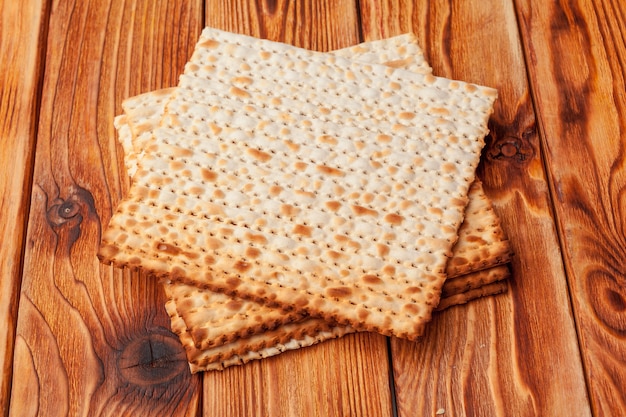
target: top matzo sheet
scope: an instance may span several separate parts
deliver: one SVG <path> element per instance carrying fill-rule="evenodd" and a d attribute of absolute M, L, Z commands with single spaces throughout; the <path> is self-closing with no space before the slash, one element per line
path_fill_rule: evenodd
<path fill-rule="evenodd" d="M 104 234 L 99 256 L 106 262 L 139 268 L 214 290 L 286 308 L 291 308 L 364 330 L 413 339 L 420 335 L 438 299 L 445 276 L 445 267 L 462 220 L 469 186 L 474 178 L 495 95 L 494 89 L 308 51 L 283 44 L 206 28 L 168 104 L 161 126 L 152 133 L 128 197 L 123 200 Z"/>

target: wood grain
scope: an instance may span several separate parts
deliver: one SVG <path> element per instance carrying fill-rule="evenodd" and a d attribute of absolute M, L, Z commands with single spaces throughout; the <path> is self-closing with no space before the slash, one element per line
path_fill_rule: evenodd
<path fill-rule="evenodd" d="M 156 2 L 134 1 L 55 1 L 45 45 L 46 67 L 43 82 L 30 213 L 16 339 L 10 415 L 195 415 L 199 405 L 201 380 L 190 374 L 182 348 L 175 335 L 169 331 L 169 319 L 164 310 L 164 293 L 155 281 L 139 275 L 101 265 L 95 256 L 101 231 L 128 184 L 112 123 L 113 117 L 121 108 L 121 100 L 133 93 L 175 84 L 201 29 L 201 2 Z"/>
<path fill-rule="evenodd" d="M 41 54 L 38 45 L 46 27 L 46 2 L 39 0 L 19 2 L 0 0 L 0 25 L 3 34 L 0 38 L 0 133 L 1 141 L 0 156 L 0 232 L 0 324 L 0 368 L 2 372 L 0 378 L 0 408 L 6 416 L 9 403 L 17 312 L 22 270 L 22 252 L 26 231 L 29 202 L 29 193 L 23 191 L 30 188 L 35 143 L 39 80 L 42 75 Z"/>
<path fill-rule="evenodd" d="M 618 0 L 580 0 L 548 3 L 531 0 L 448 1 L 404 0 L 249 0 L 207 1 L 93 0 L 0 0 L 0 116 L 2 120 L 0 156 L 0 357 L 0 406 L 5 416 L 66 415 L 341 415 L 394 416 L 433 415 L 443 411 L 445 416 L 626 415 L 626 249 L 625 222 L 626 146 L 626 6 Z M 175 84 L 204 24 L 324 51 L 414 30 L 436 74 L 494 86 L 500 91 L 479 173 L 516 251 L 509 292 L 438 313 L 422 341 L 413 344 L 370 334 L 357 334 L 221 372 L 190 376 L 179 342 L 170 331 L 161 288 L 146 276 L 100 265 L 95 256 L 102 229 L 129 185 L 112 123 L 125 97 Z"/>
<path fill-rule="evenodd" d="M 528 61 L 533 95 L 537 108 L 548 170 L 555 201 L 558 230 L 561 236 L 573 305 L 594 413 L 598 415 L 626 415 L 626 285 L 626 6 L 623 1 L 584 1 L 545 3 L 527 0 L 518 2 L 520 26 Z"/>
<path fill-rule="evenodd" d="M 319 51 L 331 51 L 359 43 L 359 22 L 355 1 L 329 0 L 307 0 L 294 2 L 289 0 L 230 0 L 224 1 L 208 0 L 206 6 L 206 25 L 233 32 L 287 43 L 307 49 Z"/>
<path fill-rule="evenodd" d="M 257 416 L 393 416 L 387 363 L 386 338 L 375 334 L 352 334 L 345 337 L 259 361 L 254 361 L 246 365 L 232 367 L 220 372 L 207 372 L 204 378 L 204 415 Z"/>
<path fill-rule="evenodd" d="M 204 379 L 204 415 L 314 416 L 319 415 L 392 416 L 392 408 L 386 338 L 376 335 L 358 334 L 325 343 L 240 367 L 229 368 L 222 373 L 206 373 Z M 300 47 L 322 51 L 337 49 L 358 43 L 358 18 L 354 2 L 336 0 L 308 1 L 230 1 L 226 2 L 208 1 L 206 9 L 206 24 L 220 29 L 293 44 Z"/>
<path fill-rule="evenodd" d="M 483 154 L 479 174 L 516 252 L 510 291 L 504 295 L 453 308 L 437 317 L 422 342 L 415 344 L 392 339 L 393 366 L 399 415 L 431 415 L 442 408 L 453 415 L 589 415 L 590 411 L 571 312 L 558 238 L 555 233 L 549 189 L 541 158 L 541 149 L 528 87 L 524 60 L 519 44 L 515 12 L 512 1 L 461 2 L 437 1 L 382 1 L 362 2 L 363 33 L 366 40 L 410 31 L 415 31 L 436 74 L 492 86 L 499 90 L 499 98 L 490 124 L 491 134 Z"/>

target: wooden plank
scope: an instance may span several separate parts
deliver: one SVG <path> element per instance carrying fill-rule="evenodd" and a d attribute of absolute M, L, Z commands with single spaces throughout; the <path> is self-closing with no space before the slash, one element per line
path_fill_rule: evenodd
<path fill-rule="evenodd" d="M 340 339 L 329 341 L 297 351 L 286 352 L 278 356 L 229 368 L 221 372 L 206 372 L 204 379 L 203 412 L 205 416 L 223 415 L 240 416 L 393 416 L 390 390 L 386 338 L 375 334 L 352 334 Z"/>
<path fill-rule="evenodd" d="M 95 1 L 56 1 L 50 18 L 46 49 L 46 68 L 43 82 L 29 223 L 24 262 L 24 272 L 18 318 L 10 415 L 195 415 L 198 407 L 201 380 L 190 374 L 181 345 L 169 329 L 169 319 L 164 310 L 164 295 L 160 286 L 145 277 L 101 265 L 96 257 L 101 231 L 128 183 L 127 174 L 120 168 L 122 159 L 115 137 L 112 122 L 123 98 L 137 92 L 175 84 L 201 29 L 202 2 L 170 2 L 99 0 Z"/>
<path fill-rule="evenodd" d="M 0 220 L 0 323 L 0 368 L 2 372 L 0 383 L 0 410 L 7 415 L 10 396 L 15 328 L 22 270 L 22 257 L 29 203 L 29 193 L 24 193 L 24 189 L 29 189 L 32 176 L 32 164 L 35 146 L 38 84 L 42 75 L 41 52 L 38 46 L 45 29 L 46 1 L 34 0 L 19 2 L 0 0 L 0 95 L 0 135 L 2 142 L 0 148 Z"/>
<path fill-rule="evenodd" d="M 206 372 L 204 378 L 204 416 L 222 415 L 237 416 L 258 415 L 277 416 L 295 415 L 299 416 L 344 415 L 392 416 L 392 408 L 386 338 L 378 335 L 360 334 L 346 337 L 297 351 L 285 353 L 276 357 L 227 369 L 223 372 Z M 358 20 L 355 3 L 341 0 L 256 2 L 251 1 L 208 1 L 206 9 L 206 21 L 208 26 L 288 43 L 314 50 L 327 51 L 358 43 Z"/>
<path fill-rule="evenodd" d="M 329 51 L 353 45 L 359 43 L 359 25 L 356 7 L 356 1 L 326 0 L 308 0 L 295 2 L 284 0 L 265 1 L 243 0 L 230 0 L 226 1 L 208 0 L 206 7 L 206 25 L 216 28 L 266 39 L 283 42 L 307 49 L 319 51 Z"/>
<path fill-rule="evenodd" d="M 618 0 L 597 0 L 547 3 L 529 0 L 517 1 L 521 32 L 527 54 L 533 96 L 540 115 L 538 119 L 555 202 L 559 233 L 562 239 L 572 300 L 594 415 L 626 415 L 626 286 L 626 151 L 626 3 Z"/>
<path fill-rule="evenodd" d="M 361 3 L 364 39 L 378 38 L 413 30 L 417 34 L 434 69 L 435 74 L 493 86 L 500 92 L 490 127 L 492 132 L 479 169 L 479 174 L 511 240 L 516 255 L 512 266 L 513 278 L 508 294 L 453 308 L 437 317 L 421 342 L 415 344 L 392 339 L 392 355 L 399 416 L 430 415 L 443 410 L 446 415 L 571 415 L 584 416 L 590 413 L 574 325 L 571 314 L 559 243 L 552 217 L 552 207 L 527 79 L 512 1 L 498 0 L 479 2 L 425 1 L 403 2 L 382 0 Z"/>

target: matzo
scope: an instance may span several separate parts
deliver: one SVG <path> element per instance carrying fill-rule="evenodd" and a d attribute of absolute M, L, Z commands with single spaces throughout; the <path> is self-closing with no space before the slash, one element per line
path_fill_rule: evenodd
<path fill-rule="evenodd" d="M 303 311 L 364 329 L 409 338 L 417 338 L 436 303 L 444 277 L 444 267 L 462 218 L 468 187 L 472 181 L 495 94 L 494 90 L 375 65 L 365 65 L 270 42 L 206 29 L 173 97 L 162 127 L 155 131 L 129 194 L 104 235 L 100 256 L 104 261 L 145 268 L 151 272 L 205 285 L 209 288 Z M 210 196 L 206 202 L 198 196 Z"/>
<path fill-rule="evenodd" d="M 195 346 L 192 353 L 199 349 L 207 349 L 229 343 L 223 350 L 210 349 L 222 355 L 242 353 L 233 350 L 241 345 L 230 344 L 233 340 L 273 329 L 281 324 L 297 320 L 302 315 L 271 308 L 255 302 L 195 288 L 184 284 L 167 283 L 169 293 L 177 295 L 172 303 L 177 304 L 181 319 L 185 322 L 187 336 L 193 339 Z M 443 287 L 442 296 L 447 297 L 508 277 L 507 267 L 497 273 L 490 270 L 483 273 L 470 273 L 497 263 L 508 263 L 510 251 L 497 217 L 483 191 L 481 182 L 476 179 L 469 192 L 469 200 L 464 221 L 459 230 L 459 239 L 453 249 L 452 257 L 447 266 L 447 279 Z M 141 153 L 145 139 L 151 130 L 156 128 L 163 113 L 165 99 L 174 89 L 165 89 L 133 97 L 124 102 L 125 116 L 120 116 L 116 126 L 119 131 L 119 139 L 127 153 Z M 422 68 L 424 60 L 402 54 L 421 54 L 415 43 L 404 48 L 400 42 L 415 42 L 410 36 L 403 36 L 354 46 L 337 52 L 351 50 L 355 58 L 364 62 L 375 59 L 397 62 L 420 62 L 418 71 L 429 72 Z M 132 164 L 136 162 L 137 156 L 126 155 L 129 162 L 128 171 L 134 171 Z M 202 356 L 204 361 L 214 362 L 216 358 L 203 351 Z M 474 259 L 477 254 L 483 256 L 479 262 L 468 263 L 467 259 Z M 383 56 L 376 55 L 377 50 L 385 51 Z M 252 345 L 248 344 L 243 348 L 254 350 Z M 393 47 L 385 47 L 388 41 Z M 130 123 L 133 129 L 122 123 Z M 446 300 L 441 301 L 447 305 L 451 305 Z M 136 136 L 130 137 L 134 129 Z M 295 327 L 301 334 L 303 329 Z"/>
<path fill-rule="evenodd" d="M 179 305 L 182 319 L 186 319 L 186 325 L 198 348 L 205 349 L 231 342 L 236 339 L 271 330 L 281 324 L 293 321 L 301 317 L 301 314 L 270 308 L 258 303 L 207 291 L 194 291 L 189 286 L 180 285 L 186 290 L 175 300 Z M 151 92 L 126 99 L 123 103 L 125 114 L 116 118 L 115 125 L 119 132 L 119 138 L 124 150 L 126 167 L 130 177 L 136 172 L 138 159 L 142 156 L 151 131 L 157 127 L 163 113 L 165 102 L 175 89 L 169 88 Z M 406 34 L 386 39 L 365 43 L 333 52 L 340 56 L 352 57 L 365 62 L 383 62 L 387 65 L 400 66 L 418 73 L 430 74 L 431 70 L 427 64 L 413 34 Z M 181 294 L 181 291 L 171 291 L 175 294 Z"/>
<path fill-rule="evenodd" d="M 192 336 L 193 329 L 190 329 L 180 315 L 176 301 L 178 293 L 188 291 L 198 291 L 195 287 L 165 281 L 164 285 L 168 298 L 166 309 L 171 319 L 172 331 L 178 335 L 186 351 L 191 371 L 196 372 L 211 370 L 220 370 L 233 365 L 241 365 L 250 361 L 274 356 L 284 352 L 310 346 L 317 343 L 341 337 L 357 331 L 349 326 L 331 326 L 323 320 L 314 318 L 304 319 L 300 322 L 285 324 L 273 330 L 255 335 L 218 346 L 207 348 L 199 348 L 197 342 Z M 477 298 L 499 294 L 506 291 L 507 287 L 506 281 L 497 281 L 464 292 L 448 296 L 442 298 L 436 310 L 440 311 L 453 306 L 466 303 Z M 481 270 L 474 274 L 483 275 L 488 270 Z M 496 270 L 507 266 L 498 266 L 489 270 Z"/>
<path fill-rule="evenodd" d="M 444 299 L 463 294 L 492 283 L 506 280 L 510 275 L 509 265 L 505 264 L 501 264 L 487 269 L 483 269 L 457 276 L 447 279 L 443 286 L 440 305 L 443 304 Z M 445 303 L 446 308 L 453 305 L 449 302 Z"/>
<path fill-rule="evenodd" d="M 178 314 L 174 301 L 171 297 L 166 303 L 166 310 L 170 316 L 172 329 L 179 337 L 186 351 L 190 367 L 192 373 L 211 370 L 222 370 L 227 367 L 235 365 L 241 365 L 251 361 L 274 356 L 284 352 L 310 346 L 320 342 L 340 337 L 356 331 L 348 326 L 330 326 L 321 319 L 309 319 L 302 323 L 287 324 L 282 326 L 274 332 L 267 332 L 214 348 L 200 349 L 196 347 L 184 322 Z M 310 327 L 314 327 L 314 331 L 309 334 L 301 331 Z M 166 284 L 165 289 L 177 288 Z M 285 339 L 284 335 L 289 335 Z"/>
<path fill-rule="evenodd" d="M 307 319 L 295 325 L 289 325 L 252 337 L 242 339 L 219 346 L 224 337 L 231 338 L 232 334 L 225 333 L 218 316 L 229 322 L 233 320 L 242 327 L 234 329 L 234 334 L 250 332 L 260 326 L 256 319 L 251 327 L 241 316 L 252 317 L 250 305 L 256 305 L 260 308 L 256 317 L 267 317 L 262 326 L 273 326 L 272 309 L 252 302 L 239 300 L 242 306 L 249 304 L 236 314 L 232 314 L 233 298 L 179 283 L 164 282 L 168 297 L 167 308 L 172 320 L 172 328 L 179 336 L 186 349 L 192 372 L 219 369 L 232 365 L 239 364 L 307 346 L 331 338 L 335 338 L 354 331 L 350 327 L 336 326 L 329 329 L 327 323 L 318 319 Z M 490 245 L 494 236 L 502 237 L 503 233 L 489 229 L 494 226 L 499 227 L 499 221 L 485 200 L 481 184 L 477 180 L 470 189 L 466 218 L 459 232 L 460 238 L 453 250 L 453 257 L 470 258 L 465 252 L 479 241 L 484 245 Z M 466 302 L 477 296 L 483 296 L 501 292 L 503 287 L 490 287 L 479 292 L 469 291 L 498 279 L 505 279 L 509 270 L 503 266 L 469 273 L 456 277 L 457 270 L 451 272 L 449 261 L 447 270 L 449 279 L 445 282 L 439 309 Z M 125 122 L 142 120 L 140 131 L 143 135 L 156 126 L 162 112 L 162 97 L 172 92 L 168 90 L 155 92 L 129 99 L 123 104 L 128 117 L 122 116 Z M 358 59 L 365 60 L 361 55 L 369 51 L 368 59 L 393 60 L 393 62 L 420 62 L 417 58 L 405 57 L 401 53 L 415 54 L 420 52 L 417 46 L 397 44 L 392 49 L 400 52 L 395 57 L 385 52 L 383 56 L 372 56 L 372 49 L 389 50 L 387 44 L 404 36 L 351 47 Z M 129 127 L 116 123 L 124 149 L 129 152 L 128 144 L 132 142 L 139 153 L 142 145 L 141 136 L 131 139 Z M 506 253 L 502 253 L 495 258 L 504 262 Z M 179 310 L 190 319 L 187 323 L 182 319 Z M 468 240 L 470 244 L 464 244 L 463 240 Z M 488 219 L 479 219 L 480 215 Z M 229 308 L 223 308 L 228 302 Z M 460 296 L 454 295 L 463 292 Z"/>
<path fill-rule="evenodd" d="M 482 183 L 477 179 L 472 185 L 470 191 L 470 200 L 465 211 L 465 220 L 459 231 L 459 237 L 454 249 L 454 255 L 447 264 L 447 273 L 449 277 L 453 277 L 489 268 L 498 265 L 509 262 L 512 256 L 512 250 L 509 242 L 501 226 L 499 218 L 495 212 L 491 202 L 486 195 Z"/>
<path fill-rule="evenodd" d="M 166 308 L 172 320 L 172 330 L 179 335 L 184 346 L 190 363 L 194 363 L 198 366 L 205 366 L 206 364 L 225 361 L 235 356 L 241 356 L 251 352 L 258 352 L 263 349 L 275 349 L 277 345 L 287 343 L 293 340 L 302 340 L 311 337 L 318 341 L 324 340 L 332 333 L 335 337 L 355 331 L 348 326 L 337 326 L 322 319 L 312 318 L 306 318 L 295 322 L 282 324 L 281 326 L 256 334 L 234 340 L 224 344 L 214 345 L 203 343 L 199 343 L 198 339 L 194 334 L 195 328 L 187 323 L 181 315 L 181 304 L 179 300 L 189 294 L 200 297 L 205 294 L 211 294 L 211 291 L 199 289 L 194 286 L 178 283 L 173 283 L 165 281 L 164 285 L 168 298 Z"/>
<path fill-rule="evenodd" d="M 437 310 L 442 310 L 454 305 L 460 305 L 476 299 L 499 294 L 506 292 L 508 288 L 508 282 L 505 280 L 499 280 L 462 293 L 455 294 L 441 299 L 441 303 L 437 306 Z"/>

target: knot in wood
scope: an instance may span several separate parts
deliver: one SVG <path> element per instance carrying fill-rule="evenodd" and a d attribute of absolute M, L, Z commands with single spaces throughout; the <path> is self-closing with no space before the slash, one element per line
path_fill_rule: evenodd
<path fill-rule="evenodd" d="M 57 215 L 61 218 L 65 219 L 69 219 L 73 217 L 79 213 L 80 207 L 72 201 L 66 201 L 58 206 Z"/>
<path fill-rule="evenodd" d="M 587 288 L 588 294 L 588 299 L 598 321 L 604 327 L 609 329 L 613 332 L 620 334 L 626 334 L 626 292 L 623 279 L 616 278 L 612 274 L 612 272 L 598 266 L 588 273 L 586 279 L 589 284 Z"/>
<path fill-rule="evenodd" d="M 130 340 L 121 352 L 118 361 L 119 374 L 130 383 L 142 387 L 159 385 L 171 383 L 174 379 L 180 379 L 181 375 L 185 379 L 191 375 L 189 369 L 184 350 L 178 339 L 175 335 L 163 328 L 159 328 L 150 333 L 140 334 Z"/>
<path fill-rule="evenodd" d="M 53 226 L 60 226 L 66 223 L 71 220 L 76 219 L 80 221 L 80 205 L 75 201 L 70 200 L 66 200 L 54 205 L 48 210 L 47 215 L 47 219 L 49 223 Z"/>
<path fill-rule="evenodd" d="M 513 160 L 519 163 L 525 162 L 534 156 L 534 149 L 527 141 L 521 138 L 509 136 L 496 142 L 491 146 L 487 153 L 488 158 L 501 160 L 506 159 Z"/>
<path fill-rule="evenodd" d="M 67 227 L 69 222 L 70 227 L 77 226 L 81 223 L 84 217 L 88 217 L 91 213 L 95 213 L 95 207 L 93 197 L 88 190 L 75 186 L 69 189 L 69 196 L 64 200 L 58 198 L 54 200 L 54 204 L 47 210 L 47 219 L 50 225 L 54 227 L 62 226 Z"/>

